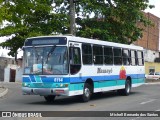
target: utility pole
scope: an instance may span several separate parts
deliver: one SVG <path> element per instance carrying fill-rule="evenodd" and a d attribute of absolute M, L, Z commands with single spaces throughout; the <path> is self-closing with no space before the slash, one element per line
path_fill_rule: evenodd
<path fill-rule="evenodd" d="M 76 35 L 76 31 L 75 20 L 75 1 L 74 0 L 70 0 L 70 34 L 74 35 L 75 36 Z"/>

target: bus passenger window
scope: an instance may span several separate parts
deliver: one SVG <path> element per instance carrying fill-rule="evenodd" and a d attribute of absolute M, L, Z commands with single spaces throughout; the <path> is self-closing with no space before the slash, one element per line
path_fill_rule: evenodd
<path fill-rule="evenodd" d="M 121 49 L 119 48 L 115 48 L 113 49 L 114 51 L 114 64 L 117 65 L 122 65 L 122 56 Z"/>
<path fill-rule="evenodd" d="M 93 61 L 92 58 L 92 49 L 91 44 L 84 44 L 83 42 L 82 47 L 82 56 L 83 64 L 86 65 L 91 65 Z"/>
<path fill-rule="evenodd" d="M 138 65 L 144 65 L 143 52 L 142 51 L 138 51 L 137 53 L 137 57 Z"/>
<path fill-rule="evenodd" d="M 93 46 L 93 56 L 94 54 L 93 58 L 94 64 L 97 64 L 102 65 L 103 63 L 103 50 L 102 46 L 94 45 Z"/>
<path fill-rule="evenodd" d="M 137 64 L 136 61 L 136 51 L 132 50 L 131 51 L 131 65 L 135 66 Z"/>
<path fill-rule="evenodd" d="M 124 48 L 122 52 L 123 60 L 123 65 L 130 65 L 130 61 L 131 63 L 130 58 L 130 54 L 129 50 L 125 49 Z"/>
<path fill-rule="evenodd" d="M 70 66 L 70 72 L 72 75 L 78 73 L 80 71 L 81 67 L 81 61 L 80 48 L 78 48 L 70 47 L 69 52 Z"/>
<path fill-rule="evenodd" d="M 106 47 L 105 45 L 104 50 L 104 64 L 109 65 L 113 64 L 113 54 L 112 47 L 107 47 L 109 46 Z"/>

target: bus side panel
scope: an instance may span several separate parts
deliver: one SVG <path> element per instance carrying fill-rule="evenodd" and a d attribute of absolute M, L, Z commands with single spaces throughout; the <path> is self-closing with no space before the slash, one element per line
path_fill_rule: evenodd
<path fill-rule="evenodd" d="M 69 88 L 69 96 L 79 95 L 83 94 L 83 91 L 84 83 L 70 83 Z"/>

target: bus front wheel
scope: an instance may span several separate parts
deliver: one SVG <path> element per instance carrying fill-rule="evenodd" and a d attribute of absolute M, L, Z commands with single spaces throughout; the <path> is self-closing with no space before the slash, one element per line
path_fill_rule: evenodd
<path fill-rule="evenodd" d="M 44 96 L 44 97 L 46 101 L 46 102 L 50 103 L 54 102 L 55 96 L 56 95 L 50 95 L 48 96 Z"/>
<path fill-rule="evenodd" d="M 118 90 L 118 93 L 122 95 L 128 96 L 129 95 L 131 91 L 131 87 L 130 80 L 126 80 L 125 87 L 126 88 Z"/>
<path fill-rule="evenodd" d="M 84 102 L 88 102 L 90 100 L 91 94 L 91 86 L 87 83 L 85 83 L 82 97 L 82 101 Z"/>

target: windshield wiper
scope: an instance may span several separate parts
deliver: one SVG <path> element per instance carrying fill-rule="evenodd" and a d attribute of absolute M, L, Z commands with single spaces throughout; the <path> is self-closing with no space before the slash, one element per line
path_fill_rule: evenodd
<path fill-rule="evenodd" d="M 33 46 L 33 47 L 35 51 L 36 58 L 37 64 L 38 62 L 39 57 L 38 52 L 35 46 Z"/>
<path fill-rule="evenodd" d="M 56 47 L 55 45 L 53 46 L 52 47 L 48 53 L 47 55 L 47 59 L 46 64 L 48 61 L 49 56 L 50 58 L 50 54 L 52 54 Z"/>

